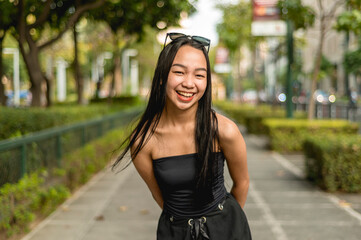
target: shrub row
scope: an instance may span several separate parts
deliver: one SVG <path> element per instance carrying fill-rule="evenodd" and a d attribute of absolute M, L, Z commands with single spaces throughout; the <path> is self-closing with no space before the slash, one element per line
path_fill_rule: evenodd
<path fill-rule="evenodd" d="M 236 121 L 241 125 L 245 125 L 245 117 L 255 111 L 256 109 L 253 105 L 236 103 L 228 101 L 214 101 L 213 103 L 215 107 L 221 109 L 223 112 Z"/>
<path fill-rule="evenodd" d="M 266 128 L 266 133 L 269 137 L 269 141 L 271 149 L 280 152 L 298 152 L 302 151 L 302 147 L 304 142 L 307 137 L 311 136 L 315 136 L 329 134 L 357 134 L 358 130 L 358 124 L 354 123 L 344 120 L 313 120 L 291 119 L 267 119 L 262 122 Z"/>
<path fill-rule="evenodd" d="M 17 183 L 13 184 L 5 184 L 0 189 L 0 236 L 8 237 L 28 230 L 30 223 L 38 217 L 43 217 L 49 214 L 62 202 L 68 197 L 71 191 L 88 181 L 91 176 L 105 167 L 113 156 L 112 151 L 120 146 L 120 141 L 125 135 L 125 129 L 118 129 L 108 133 L 102 138 L 92 141 L 84 147 L 64 156 L 62 168 L 53 169 L 48 172 L 44 170 L 39 171 L 26 176 Z"/>
<path fill-rule="evenodd" d="M 141 103 L 140 99 L 136 97 L 125 97 L 123 98 L 117 98 L 113 104 L 101 103 L 94 103 L 86 106 L 72 105 L 60 105 L 49 108 L 10 108 L 0 107 L 0 140 L 24 135 L 28 133 L 42 130 L 48 128 L 76 122 L 85 120 L 108 114 L 114 112 L 116 112 L 127 107 L 134 106 Z"/>
<path fill-rule="evenodd" d="M 361 136 L 357 135 L 329 135 L 327 136 L 318 136 L 308 137 L 304 143 L 304 152 L 306 159 L 306 174 L 309 179 L 316 182 L 317 185 L 328 191 L 337 191 L 339 190 L 349 192 L 361 192 Z"/>
<path fill-rule="evenodd" d="M 279 106 L 259 105 L 256 106 L 252 105 L 243 104 L 230 102 L 231 101 L 217 101 L 213 104 L 219 108 L 223 111 L 229 116 L 240 124 L 246 127 L 248 133 L 257 134 L 266 134 L 266 128 L 263 123 L 263 119 L 274 118 L 280 119 L 285 118 L 286 114 L 285 109 Z M 304 119 L 307 115 L 303 112 L 295 112 L 295 118 L 300 119 Z"/>

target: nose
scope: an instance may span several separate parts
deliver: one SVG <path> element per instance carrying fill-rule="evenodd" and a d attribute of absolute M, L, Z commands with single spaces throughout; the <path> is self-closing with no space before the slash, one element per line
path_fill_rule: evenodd
<path fill-rule="evenodd" d="M 183 83 L 182 81 L 182 86 L 186 88 L 193 88 L 195 86 L 194 82 L 194 78 L 191 74 L 187 74 L 185 77 Z"/>

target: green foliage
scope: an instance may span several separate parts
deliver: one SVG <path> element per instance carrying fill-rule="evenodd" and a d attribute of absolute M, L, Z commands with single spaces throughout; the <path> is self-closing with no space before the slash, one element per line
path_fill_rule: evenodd
<path fill-rule="evenodd" d="M 286 114 L 285 109 L 278 106 L 260 105 L 254 106 L 256 105 L 251 105 L 236 103 L 228 101 L 214 101 L 215 106 L 219 108 L 236 121 L 240 124 L 244 125 L 247 129 L 247 133 L 258 134 L 266 134 L 266 129 L 263 123 L 263 120 L 269 118 L 278 118 L 280 119 L 285 118 Z M 296 118 L 305 118 L 305 114 L 301 112 L 296 112 L 295 115 Z"/>
<path fill-rule="evenodd" d="M 318 79 L 322 79 L 328 76 L 332 75 L 332 72 L 334 68 L 334 66 L 323 54 L 322 57 L 320 69 L 319 75 Z"/>
<path fill-rule="evenodd" d="M 43 214 L 48 214 L 60 203 L 69 196 L 69 191 L 61 186 L 53 186 L 49 188 L 44 184 L 47 178 L 47 172 L 43 171 L 39 171 L 30 175 L 25 175 L 17 184 L 5 184 L 0 189 L 0 217 L 0 231 L 6 231 L 7 235 L 10 236 L 21 232 L 28 229 L 29 223 L 34 220 L 38 211 L 39 211 Z"/>
<path fill-rule="evenodd" d="M 233 119 L 240 124 L 245 125 L 245 117 L 251 113 L 256 110 L 256 107 L 252 105 L 246 104 L 237 103 L 229 101 L 213 101 L 214 106 L 218 108 L 222 111 L 226 113 L 229 117 Z"/>
<path fill-rule="evenodd" d="M 335 28 L 339 31 L 352 32 L 356 34 L 356 35 L 360 35 L 361 33 L 361 11 L 359 10 L 353 10 L 351 11 L 346 11 L 340 14 L 337 19 L 337 23 L 335 26 Z"/>
<path fill-rule="evenodd" d="M 293 22 L 295 30 L 300 29 L 306 29 L 314 25 L 315 19 L 315 12 L 311 7 L 303 5 L 301 0 L 279 0 L 277 4 L 281 14 L 281 19 L 286 21 L 289 20 Z"/>
<path fill-rule="evenodd" d="M 97 20 L 104 21 L 109 24 L 110 27 L 115 34 L 121 30 L 126 35 L 135 35 L 140 38 L 143 37 L 145 26 L 149 25 L 154 28 L 157 28 L 157 23 L 161 21 L 167 24 L 167 26 L 178 25 L 181 12 L 192 13 L 196 10 L 194 8 L 187 0 L 173 1 L 159 1 L 155 0 L 147 1 L 121 0 L 123 1 L 106 1 L 103 7 L 90 11 L 89 16 Z"/>
<path fill-rule="evenodd" d="M 11 27 L 16 25 L 16 20 L 15 22 L 16 17 L 15 17 L 17 12 L 16 9 L 15 3 L 7 0 L 5 1 L 0 1 L 0 7 L 1 11 L 0 18 L 0 39 L 4 39 L 6 32 L 6 31 L 10 29 Z"/>
<path fill-rule="evenodd" d="M 128 133 L 124 128 L 112 131 L 108 133 L 103 137 L 88 144 L 83 148 L 77 150 L 63 157 L 64 166 L 61 168 L 57 168 L 49 172 L 44 170 L 24 176 L 18 183 L 13 184 L 7 183 L 0 188 L 0 233 L 4 232 L 9 236 L 27 231 L 31 222 L 38 217 L 43 217 L 49 214 L 70 195 L 71 190 L 75 190 L 80 186 L 88 181 L 91 176 L 105 167 L 116 153 L 110 154 L 113 150 L 118 148 L 120 139 L 124 138 Z"/>
<path fill-rule="evenodd" d="M 141 99 L 134 97 L 120 97 L 112 100 L 114 104 L 99 103 L 95 103 L 88 106 L 70 105 L 60 105 L 45 109 L 41 108 L 21 108 L 17 109 L 11 108 L 0 108 L 0 140 L 27 134 L 27 133 L 34 132 L 53 127 L 86 120 L 102 116 L 111 113 L 117 112 L 122 109 L 141 104 L 142 103 Z M 108 101 L 105 99 L 98 102 Z"/>
<path fill-rule="evenodd" d="M 325 134 L 348 134 L 352 135 L 357 134 L 359 126 L 355 123 L 351 123 L 345 120 L 317 120 L 295 119 L 267 119 L 262 122 L 266 128 L 266 132 L 270 139 L 270 145 L 271 149 L 280 152 L 297 152 L 302 151 L 302 145 L 305 140 L 308 136 L 313 136 Z"/>
<path fill-rule="evenodd" d="M 349 51 L 345 53 L 345 59 L 344 63 L 345 69 L 348 73 L 352 73 L 356 75 L 361 75 L 361 45 L 360 45 L 358 49 L 354 51 Z M 361 44 L 361 40 L 360 43 Z"/>
<path fill-rule="evenodd" d="M 303 149 L 306 157 L 306 174 L 309 179 L 316 182 L 316 184 L 328 191 L 337 191 L 339 190 L 347 192 L 361 192 L 361 138 L 358 134 L 353 136 L 347 135 L 321 135 L 315 136 L 306 138 Z"/>
<path fill-rule="evenodd" d="M 104 168 L 111 158 L 115 152 L 110 152 L 113 150 L 118 148 L 120 144 L 120 139 L 123 139 L 127 133 L 124 128 L 120 130 L 112 131 L 105 136 L 100 139 L 88 144 L 84 147 L 64 156 L 64 167 L 66 174 L 66 186 L 70 189 L 76 189 L 80 185 L 84 183 L 96 172 Z"/>
<path fill-rule="evenodd" d="M 266 104 L 263 108 L 261 107 L 257 107 L 256 111 L 253 111 L 246 116 L 245 119 L 245 124 L 248 133 L 257 134 L 265 134 L 267 133 L 267 129 L 265 125 L 264 124 L 264 120 L 269 119 L 284 119 L 286 116 L 286 112 L 284 108 L 278 107 L 271 107 L 267 105 Z M 305 113 L 303 112 L 295 112 L 294 115 L 295 119 L 305 119 L 306 117 Z"/>
<path fill-rule="evenodd" d="M 230 51 L 232 53 L 236 52 L 242 44 L 243 45 L 246 41 L 250 40 L 251 34 L 252 10 L 252 5 L 248 2 L 240 1 L 238 4 L 220 5 L 218 7 L 223 13 L 223 18 L 221 23 L 217 25 L 217 30 L 220 40 Z"/>

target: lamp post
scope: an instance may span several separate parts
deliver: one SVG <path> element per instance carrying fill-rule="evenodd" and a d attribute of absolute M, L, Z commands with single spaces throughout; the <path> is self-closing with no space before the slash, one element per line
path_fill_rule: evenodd
<path fill-rule="evenodd" d="M 293 105 L 292 100 L 293 96 L 292 91 L 292 74 L 293 54 L 293 25 L 292 21 L 288 20 L 287 21 L 287 48 L 288 62 L 287 71 L 286 92 L 286 117 L 289 118 L 293 118 Z"/>

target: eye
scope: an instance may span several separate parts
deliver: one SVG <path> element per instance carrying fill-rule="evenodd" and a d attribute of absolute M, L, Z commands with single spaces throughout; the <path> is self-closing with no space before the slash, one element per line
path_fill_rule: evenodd
<path fill-rule="evenodd" d="M 205 78 L 205 75 L 197 74 L 196 77 L 199 78 Z"/>
<path fill-rule="evenodd" d="M 183 72 L 181 71 L 172 71 L 177 75 L 183 75 Z"/>

